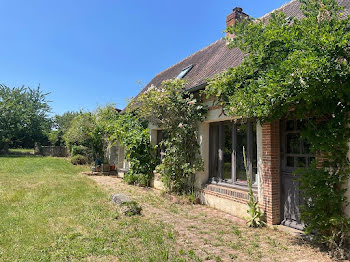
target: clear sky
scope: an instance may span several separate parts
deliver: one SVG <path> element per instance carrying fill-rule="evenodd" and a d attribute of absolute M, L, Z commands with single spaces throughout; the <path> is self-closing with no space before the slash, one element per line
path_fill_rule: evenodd
<path fill-rule="evenodd" d="M 143 86 L 152 79 L 154 75 L 202 48 L 221 38 L 225 27 L 226 16 L 237 6 L 242 7 L 245 12 L 253 17 L 259 17 L 287 2 L 286 0 L 146 0 L 0 0 L 1 19 L 0 28 L 0 83 L 12 87 L 25 86 L 36 87 L 40 84 L 43 91 L 52 93 L 48 96 L 52 103 L 53 113 L 62 113 L 69 110 L 94 110 L 98 104 L 115 103 L 117 107 L 122 108 L 126 105 L 126 99 L 135 96 Z"/>

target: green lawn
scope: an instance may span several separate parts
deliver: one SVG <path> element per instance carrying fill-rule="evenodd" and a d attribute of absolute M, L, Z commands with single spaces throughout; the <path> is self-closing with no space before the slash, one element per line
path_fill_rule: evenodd
<path fill-rule="evenodd" d="M 0 157 L 0 261 L 167 261 L 185 261 L 175 249 L 175 235 L 171 228 L 161 223 L 155 223 L 143 216 L 131 218 L 120 217 L 116 220 L 117 212 L 110 202 L 109 196 L 93 181 L 87 177 L 78 174 L 85 168 L 73 166 L 65 159 L 36 157 L 32 156 L 22 157 L 8 156 L 10 157 Z"/>

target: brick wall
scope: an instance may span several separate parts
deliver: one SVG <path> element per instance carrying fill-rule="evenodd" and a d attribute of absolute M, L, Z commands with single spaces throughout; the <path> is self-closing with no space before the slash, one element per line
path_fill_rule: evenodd
<path fill-rule="evenodd" d="M 267 123 L 262 126 L 262 168 L 263 206 L 268 224 L 280 224 L 280 141 L 279 124 L 279 120 L 271 123 Z"/>

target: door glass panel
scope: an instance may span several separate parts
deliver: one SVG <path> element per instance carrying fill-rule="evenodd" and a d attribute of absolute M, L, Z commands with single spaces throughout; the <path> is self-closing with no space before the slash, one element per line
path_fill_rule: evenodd
<path fill-rule="evenodd" d="M 295 154 L 299 154 L 300 152 L 300 134 L 292 133 L 287 135 L 286 144 L 287 142 L 287 153 Z"/>
<path fill-rule="evenodd" d="M 310 144 L 306 141 L 304 139 L 303 144 L 303 151 L 302 149 L 303 152 L 301 153 L 305 154 L 309 154 L 310 152 Z"/>
<path fill-rule="evenodd" d="M 239 182 L 243 183 L 247 183 L 246 173 L 244 164 L 243 149 L 243 145 L 245 148 L 246 153 L 247 151 L 247 125 L 242 125 L 238 124 L 237 127 L 237 146 L 236 151 L 237 149 L 236 160 L 236 181 Z"/>
<path fill-rule="evenodd" d="M 298 157 L 297 166 L 298 167 L 305 167 L 306 165 L 306 157 Z"/>
<path fill-rule="evenodd" d="M 288 158 L 287 156 L 287 164 L 286 162 L 287 167 L 292 167 L 293 169 L 294 165 L 294 157 L 289 156 Z"/>
<path fill-rule="evenodd" d="M 223 126 L 224 138 L 224 146 L 223 151 L 224 149 L 223 164 L 223 179 L 232 181 L 232 131 L 233 125 L 232 123 L 228 123 Z"/>
<path fill-rule="evenodd" d="M 294 120 L 288 120 L 286 124 L 286 131 L 293 131 L 294 129 L 294 124 L 295 124 Z"/>

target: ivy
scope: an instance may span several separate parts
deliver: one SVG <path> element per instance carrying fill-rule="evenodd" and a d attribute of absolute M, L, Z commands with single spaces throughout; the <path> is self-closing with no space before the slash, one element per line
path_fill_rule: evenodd
<path fill-rule="evenodd" d="M 165 134 L 165 139 L 162 143 L 165 149 L 161 164 L 157 166 L 156 171 L 160 173 L 163 181 L 169 191 L 179 193 L 194 193 L 195 174 L 199 171 L 203 169 L 203 162 L 200 153 L 198 124 L 204 120 L 207 109 L 195 99 L 194 94 L 190 93 L 184 89 L 184 82 L 181 80 L 170 80 L 162 83 L 161 87 L 152 87 L 137 98 L 134 102 L 137 107 L 136 114 L 142 119 L 146 119 L 163 130 Z"/>
<path fill-rule="evenodd" d="M 340 250 L 350 229 L 349 220 L 345 215 L 343 209 L 348 203 L 344 195 L 343 184 L 348 180 L 350 172 L 346 155 L 349 149 L 347 144 L 350 138 L 349 124 L 350 78 L 350 45 L 350 18 L 345 16 L 335 0 L 301 0 L 301 5 L 304 15 L 303 19 L 289 18 L 282 12 L 276 12 L 264 20 L 247 20 L 232 27 L 228 28 L 228 32 L 236 36 L 232 39 L 228 39 L 230 48 L 239 47 L 245 54 L 244 60 L 240 66 L 230 69 L 209 81 L 206 91 L 207 96 L 216 98 L 227 114 L 249 118 L 256 118 L 263 122 L 287 118 L 309 119 L 308 123 L 302 134 L 304 138 L 310 142 L 313 150 L 318 157 L 326 160 L 315 164 L 306 170 L 299 170 L 302 193 L 306 201 L 302 208 L 302 218 L 306 224 L 306 232 L 315 234 L 318 240 L 327 244 L 333 250 Z"/>

